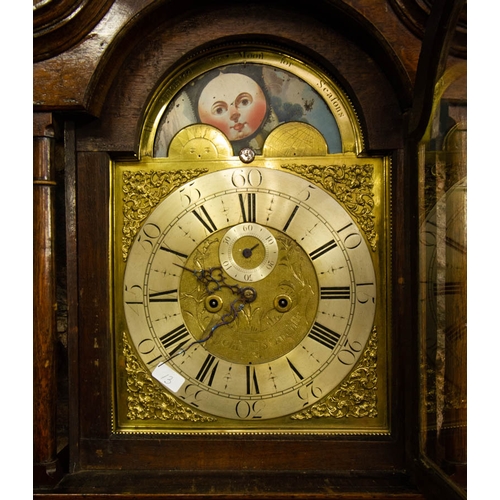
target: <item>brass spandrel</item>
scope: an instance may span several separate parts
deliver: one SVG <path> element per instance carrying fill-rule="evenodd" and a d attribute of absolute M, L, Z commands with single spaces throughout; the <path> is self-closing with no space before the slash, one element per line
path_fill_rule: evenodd
<path fill-rule="evenodd" d="M 130 246 L 137 232 L 141 225 L 151 212 L 170 192 L 194 178 L 206 172 L 208 169 L 199 169 L 166 171 L 162 170 L 127 170 L 123 171 L 123 197 L 122 201 L 123 215 L 122 256 L 126 260 Z"/>
<path fill-rule="evenodd" d="M 373 173 L 375 167 L 371 164 L 338 165 L 304 164 L 281 164 L 282 168 L 293 172 L 320 185 L 335 196 L 349 211 L 364 231 L 373 251 L 377 248 L 377 235 L 375 230 L 374 199 L 373 188 L 374 184 Z"/>
<path fill-rule="evenodd" d="M 123 341 L 123 353 L 125 365 L 127 398 L 127 412 L 126 416 L 129 421 L 144 421 L 151 420 L 170 421 L 203 422 L 215 422 L 216 418 L 199 414 L 193 408 L 181 403 L 167 392 L 161 389 L 159 385 L 144 368 L 135 355 L 128 339 L 128 335 L 124 332 L 122 337 Z"/>
<path fill-rule="evenodd" d="M 290 418 L 299 420 L 325 418 L 344 418 L 348 417 L 361 418 L 365 417 L 374 418 L 378 416 L 377 401 L 378 380 L 377 371 L 377 351 L 378 347 L 377 330 L 375 326 L 368 343 L 358 364 L 343 383 L 326 398 L 305 411 L 295 414 Z"/>

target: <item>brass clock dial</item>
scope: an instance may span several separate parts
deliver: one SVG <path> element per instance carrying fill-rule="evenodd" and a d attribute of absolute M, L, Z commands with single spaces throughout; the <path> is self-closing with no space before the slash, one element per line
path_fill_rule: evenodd
<path fill-rule="evenodd" d="M 376 279 L 370 251 L 360 230 L 348 212 L 327 192 L 296 175 L 275 169 L 244 167 L 211 172 L 172 192 L 148 217 L 138 232 L 129 252 L 123 283 L 124 309 L 129 333 L 139 357 L 156 379 L 174 396 L 208 414 L 235 420 L 272 419 L 300 411 L 327 395 L 344 380 L 358 360 L 372 330 L 375 312 Z"/>

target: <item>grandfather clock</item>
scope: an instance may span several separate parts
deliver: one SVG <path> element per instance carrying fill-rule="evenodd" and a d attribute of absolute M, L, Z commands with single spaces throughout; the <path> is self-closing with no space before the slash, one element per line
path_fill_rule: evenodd
<path fill-rule="evenodd" d="M 466 180 L 465 2 L 394 0 L 387 3 L 340 1 L 293 5 L 284 2 L 112 1 L 67 2 L 34 2 L 34 347 L 34 477 L 36 498 L 263 498 L 464 498 L 466 489 L 466 415 L 465 350 Z"/>

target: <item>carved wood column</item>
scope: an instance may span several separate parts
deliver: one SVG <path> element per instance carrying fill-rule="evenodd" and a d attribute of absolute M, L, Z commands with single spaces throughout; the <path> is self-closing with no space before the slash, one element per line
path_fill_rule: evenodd
<path fill-rule="evenodd" d="M 54 193 L 56 184 L 54 180 L 54 154 L 55 132 L 52 113 L 35 113 L 34 119 L 33 172 L 34 179 L 33 208 L 33 269 L 34 281 L 33 285 L 34 299 L 33 305 L 34 377 L 33 385 L 34 391 L 33 407 L 34 429 L 34 475 L 35 483 L 50 483 L 57 480 L 59 467 L 57 462 L 56 433 L 57 394 L 55 349 L 56 337 L 56 280 L 54 246 L 55 227 L 54 222 Z"/>

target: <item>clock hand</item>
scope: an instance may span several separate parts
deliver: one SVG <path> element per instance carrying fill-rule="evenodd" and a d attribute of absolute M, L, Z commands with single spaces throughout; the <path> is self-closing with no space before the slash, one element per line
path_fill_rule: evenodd
<path fill-rule="evenodd" d="M 187 271 L 192 272 L 197 279 L 199 281 L 205 285 L 207 293 L 210 294 L 223 288 L 229 288 L 233 294 L 237 295 L 241 294 L 242 288 L 238 285 L 230 285 L 226 283 L 226 279 L 223 273 L 223 270 L 221 266 L 213 267 L 206 269 L 191 269 L 175 263 L 175 265 Z"/>
<path fill-rule="evenodd" d="M 250 258 L 252 255 L 253 250 L 258 247 L 260 242 L 259 242 L 250 248 L 245 248 L 242 253 L 244 258 Z"/>
<path fill-rule="evenodd" d="M 255 300 L 256 296 L 256 293 L 254 289 L 250 287 L 246 287 L 242 288 L 237 285 L 233 285 L 239 288 L 239 297 L 232 301 L 229 307 L 229 310 L 226 314 L 222 315 L 220 319 L 217 323 L 207 330 L 207 335 L 199 340 L 195 340 L 185 348 L 181 348 L 167 359 L 165 362 L 167 362 L 179 355 L 183 354 L 194 345 L 203 343 L 209 340 L 213 335 L 216 329 L 224 325 L 226 325 L 234 321 L 238 313 L 242 311 L 245 305 Z"/>
<path fill-rule="evenodd" d="M 242 287 L 237 284 L 230 285 L 226 283 L 226 279 L 221 266 L 204 269 L 193 269 L 177 264 L 174 265 L 192 273 L 198 281 L 205 285 L 207 294 L 211 294 L 216 291 L 222 288 L 228 288 L 233 294 L 239 296 L 233 300 L 229 306 L 229 311 L 221 316 L 220 320 L 214 325 L 206 331 L 206 335 L 199 340 L 194 341 L 185 348 L 181 348 L 166 360 L 167 362 L 179 355 L 183 354 L 194 345 L 203 343 L 209 340 L 217 329 L 234 321 L 237 315 L 244 307 L 247 304 L 254 301 L 256 297 L 256 291 L 250 287 Z"/>
<path fill-rule="evenodd" d="M 174 265 L 192 273 L 198 280 L 204 282 L 204 284 L 207 280 L 212 281 L 210 278 L 211 278 L 212 272 L 214 268 L 204 269 L 192 269 L 182 265 L 175 263 L 174 264 Z"/>

